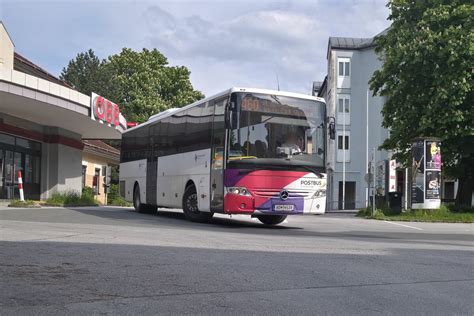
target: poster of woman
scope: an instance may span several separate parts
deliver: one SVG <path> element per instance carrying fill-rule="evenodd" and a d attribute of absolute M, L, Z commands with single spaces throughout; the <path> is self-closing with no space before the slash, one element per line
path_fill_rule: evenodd
<path fill-rule="evenodd" d="M 437 141 L 427 141 L 426 144 L 426 169 L 433 170 L 440 170 L 441 168 L 442 163 L 441 158 L 441 142 Z"/>

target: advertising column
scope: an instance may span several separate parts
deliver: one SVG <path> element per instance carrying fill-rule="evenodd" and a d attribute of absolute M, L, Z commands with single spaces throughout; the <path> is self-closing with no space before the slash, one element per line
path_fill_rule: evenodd
<path fill-rule="evenodd" d="M 412 178 L 411 203 L 413 209 L 436 209 L 440 207 L 441 201 L 440 196 L 441 174 L 441 142 L 436 139 L 417 139 L 412 144 Z"/>

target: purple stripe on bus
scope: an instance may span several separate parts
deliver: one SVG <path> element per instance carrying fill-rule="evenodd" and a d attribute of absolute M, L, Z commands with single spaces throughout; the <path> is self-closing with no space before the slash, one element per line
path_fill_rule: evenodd
<path fill-rule="evenodd" d="M 237 169 L 226 169 L 225 172 L 225 186 L 228 187 L 232 187 L 236 185 L 241 179 L 247 175 L 249 174 L 247 173 L 239 174 L 241 170 Z"/>

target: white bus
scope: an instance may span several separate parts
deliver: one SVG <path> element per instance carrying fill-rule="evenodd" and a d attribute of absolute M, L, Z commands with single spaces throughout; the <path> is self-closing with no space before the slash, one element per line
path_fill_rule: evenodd
<path fill-rule="evenodd" d="M 120 170 L 120 193 L 128 201 L 132 202 L 138 212 L 154 212 L 159 207 L 182 208 L 187 219 L 192 221 L 203 222 L 210 220 L 214 213 L 233 214 L 246 214 L 257 218 L 265 224 L 274 225 L 283 222 L 288 215 L 299 214 L 320 214 L 325 212 L 326 198 L 325 152 L 326 146 L 325 104 L 323 99 L 306 95 L 278 91 L 243 88 L 233 88 L 179 109 L 171 109 L 150 117 L 148 121 L 123 133 Z"/>

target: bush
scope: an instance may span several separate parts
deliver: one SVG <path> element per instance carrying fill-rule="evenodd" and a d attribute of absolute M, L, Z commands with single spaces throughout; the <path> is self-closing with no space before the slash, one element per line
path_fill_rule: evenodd
<path fill-rule="evenodd" d="M 59 206 L 95 206 L 99 204 L 95 199 L 92 188 L 85 187 L 82 194 L 80 195 L 75 191 L 61 192 L 57 192 L 53 193 L 51 197 L 46 200 L 46 205 Z"/>
<path fill-rule="evenodd" d="M 95 199 L 94 194 L 93 188 L 87 186 L 83 188 L 82 193 L 82 197 L 86 199 L 90 199 L 94 200 Z"/>
<path fill-rule="evenodd" d="M 119 186 L 116 184 L 111 184 L 109 190 L 109 192 L 107 196 L 107 204 L 112 205 L 113 205 L 111 202 L 121 198 L 119 194 Z"/>

